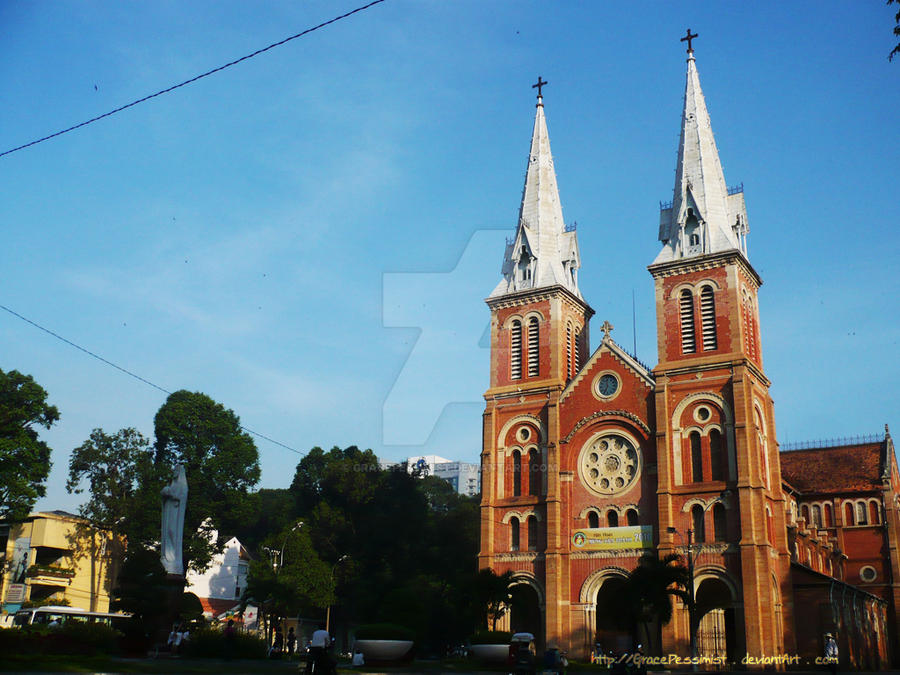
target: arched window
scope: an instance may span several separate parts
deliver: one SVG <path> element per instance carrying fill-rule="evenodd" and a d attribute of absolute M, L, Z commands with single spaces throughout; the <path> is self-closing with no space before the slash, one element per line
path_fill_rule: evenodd
<path fill-rule="evenodd" d="M 527 518 L 528 538 L 528 551 L 534 551 L 538 550 L 538 526 L 537 519 L 533 514 Z"/>
<path fill-rule="evenodd" d="M 689 436 L 691 449 L 691 474 L 692 482 L 702 482 L 703 479 L 702 470 L 703 463 L 702 458 L 701 440 L 700 433 L 696 431 L 692 431 Z"/>
<path fill-rule="evenodd" d="M 691 508 L 693 536 L 693 541 L 697 543 L 703 543 L 706 541 L 705 532 L 705 515 L 703 507 L 696 504 Z"/>
<path fill-rule="evenodd" d="M 878 503 L 874 501 L 869 501 L 869 520 L 870 524 L 876 525 L 880 523 Z"/>
<path fill-rule="evenodd" d="M 513 516 L 510 520 L 510 551 L 520 551 L 520 526 L 519 519 Z"/>
<path fill-rule="evenodd" d="M 725 470 L 726 462 L 721 434 L 718 429 L 711 429 L 709 433 L 711 472 L 712 480 L 719 481 L 726 480 L 726 474 Z"/>
<path fill-rule="evenodd" d="M 537 450 L 533 449 L 528 452 L 528 465 L 529 495 L 541 495 L 541 485 L 540 460 Z"/>
<path fill-rule="evenodd" d="M 766 521 L 767 539 L 770 544 L 775 545 L 774 523 L 773 515 L 770 509 L 766 506 Z"/>
<path fill-rule="evenodd" d="M 727 527 L 726 512 L 724 506 L 721 504 L 715 504 L 712 511 L 713 515 L 714 535 L 714 540 L 718 542 L 727 541 Z"/>
<path fill-rule="evenodd" d="M 808 505 L 804 504 L 801 509 L 802 516 L 808 526 L 811 525 L 810 511 Z"/>
<path fill-rule="evenodd" d="M 856 520 L 857 525 L 864 525 L 868 524 L 867 511 L 865 502 L 860 502 L 857 504 L 856 515 L 857 515 Z"/>
<path fill-rule="evenodd" d="M 607 523 L 609 527 L 618 527 L 618 513 L 612 509 L 607 512 Z"/>
<path fill-rule="evenodd" d="M 566 355 L 567 363 L 566 370 L 567 378 L 571 378 L 574 372 L 572 360 L 572 325 L 570 321 L 566 326 Z"/>
<path fill-rule="evenodd" d="M 634 509 L 628 509 L 626 513 L 627 526 L 639 526 L 639 519 L 637 511 Z"/>
<path fill-rule="evenodd" d="M 845 515 L 845 519 L 844 526 L 852 526 L 855 524 L 854 517 L 854 512 L 852 503 L 846 502 L 844 506 Z"/>
<path fill-rule="evenodd" d="M 715 305 L 713 290 L 710 286 L 706 286 L 702 289 L 700 297 L 701 320 L 703 351 L 711 351 L 717 349 Z"/>
<path fill-rule="evenodd" d="M 594 511 L 590 511 L 588 514 L 588 528 L 599 528 L 599 518 L 598 514 Z"/>
<path fill-rule="evenodd" d="M 833 527 L 834 523 L 833 510 L 831 504 L 826 503 L 824 506 L 824 523 L 825 527 Z"/>
<path fill-rule="evenodd" d="M 521 454 L 519 450 L 515 450 L 512 454 L 513 472 L 513 496 L 520 496 L 522 488 L 521 463 Z"/>
<path fill-rule="evenodd" d="M 680 317 L 681 327 L 682 353 L 687 354 L 696 352 L 696 348 L 694 328 L 694 319 L 693 296 L 689 289 L 683 289 L 680 295 Z"/>
<path fill-rule="evenodd" d="M 522 373 L 522 323 L 518 320 L 513 320 L 511 328 L 511 340 L 510 355 L 511 353 L 510 367 L 511 379 L 521 379 Z"/>
<path fill-rule="evenodd" d="M 535 377 L 539 375 L 539 325 L 537 317 L 532 317 L 528 323 L 528 377 Z"/>
<path fill-rule="evenodd" d="M 812 510 L 812 522 L 813 526 L 817 529 L 821 529 L 823 525 L 822 521 L 822 517 L 821 508 L 819 505 L 813 505 Z"/>

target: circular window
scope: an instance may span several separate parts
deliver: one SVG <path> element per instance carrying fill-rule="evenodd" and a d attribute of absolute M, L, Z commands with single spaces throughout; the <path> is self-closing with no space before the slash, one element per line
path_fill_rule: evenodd
<path fill-rule="evenodd" d="M 521 427 L 517 433 L 517 437 L 520 442 L 526 442 L 530 439 L 532 434 L 530 429 L 527 427 Z"/>
<path fill-rule="evenodd" d="M 711 412 L 709 408 L 704 406 L 701 406 L 695 409 L 694 414 L 695 419 L 700 422 L 705 422 L 709 420 L 711 416 Z"/>
<path fill-rule="evenodd" d="M 583 482 L 593 491 L 602 495 L 612 495 L 622 492 L 634 484 L 640 473 L 641 463 L 639 450 L 631 439 L 623 435 L 611 433 L 596 437 L 587 443 L 582 451 L 579 466 Z"/>
<path fill-rule="evenodd" d="M 594 382 L 594 391 L 596 396 L 601 399 L 612 399 L 618 394 L 620 387 L 620 382 L 618 377 L 614 374 L 610 372 L 606 372 L 598 377 Z"/>
<path fill-rule="evenodd" d="M 867 582 L 872 582 L 876 580 L 877 576 L 877 572 L 874 567 L 870 566 L 865 566 L 860 569 L 860 577 L 862 581 Z"/>

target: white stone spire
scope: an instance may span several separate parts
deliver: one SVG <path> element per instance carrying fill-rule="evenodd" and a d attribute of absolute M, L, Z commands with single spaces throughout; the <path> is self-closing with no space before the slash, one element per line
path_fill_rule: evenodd
<path fill-rule="evenodd" d="M 507 242 L 502 271 L 504 277 L 491 294 L 492 298 L 515 292 L 559 285 L 581 298 L 577 283 L 577 273 L 580 263 L 576 232 L 564 224 L 542 100 L 539 90 L 536 114 L 517 229 L 515 237 Z"/>
<path fill-rule="evenodd" d="M 693 48 L 688 48 L 686 84 L 673 199 L 672 204 L 661 204 L 659 239 L 665 244 L 653 264 L 735 249 L 747 256 L 746 235 L 749 231 L 742 187 L 729 189 L 726 184 L 695 62 Z"/>

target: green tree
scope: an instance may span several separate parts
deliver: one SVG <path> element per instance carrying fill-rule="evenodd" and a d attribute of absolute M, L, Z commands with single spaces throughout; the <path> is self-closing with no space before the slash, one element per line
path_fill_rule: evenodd
<path fill-rule="evenodd" d="M 180 390 L 170 395 L 154 418 L 156 463 L 170 473 L 177 464 L 184 464 L 188 481 L 188 496 L 185 516 L 184 559 L 186 567 L 203 571 L 209 564 L 213 554 L 221 550 L 224 541 L 218 542 L 210 535 L 225 522 L 234 522 L 237 514 L 243 512 L 249 489 L 258 482 L 260 474 L 258 452 L 252 438 L 242 430 L 238 416 L 204 394 Z"/>
<path fill-rule="evenodd" d="M 482 620 L 486 619 L 491 624 L 491 630 L 496 630 L 496 623 L 508 612 L 511 595 L 509 589 L 512 582 L 512 571 L 507 571 L 498 576 L 491 568 L 480 569 L 475 578 L 474 589 L 474 596 L 480 611 Z"/>
<path fill-rule="evenodd" d="M 261 617 L 266 623 L 267 630 L 284 618 L 303 615 L 308 616 L 312 609 L 317 614 L 326 609 L 334 600 L 334 583 L 331 566 L 320 558 L 313 545 L 306 528 L 291 526 L 275 535 L 269 536 L 260 548 L 256 559 L 250 562 L 247 585 L 242 598 L 243 606 L 253 602 L 259 607 Z"/>
<path fill-rule="evenodd" d="M 117 535 L 124 534 L 131 539 L 146 540 L 154 535 L 142 532 L 144 516 L 148 510 L 152 512 L 154 522 L 158 520 L 158 491 L 162 480 L 154 463 L 154 454 L 147 439 L 134 428 L 125 428 L 111 435 L 98 428 L 93 430 L 88 440 L 72 451 L 69 463 L 69 472 L 66 486 L 68 493 L 81 494 L 87 488 L 89 496 L 86 502 L 79 507 L 79 514 L 96 527 L 107 530 Z M 154 532 L 157 539 L 160 533 Z"/>
<path fill-rule="evenodd" d="M 900 37 L 900 11 L 898 11 L 895 16 L 895 26 L 893 29 L 893 34 L 898 37 Z M 889 60 L 892 61 L 894 56 L 900 53 L 900 41 L 889 54 Z M 887 4 L 892 4 L 899 1 L 897 0 L 887 0 Z"/>
<path fill-rule="evenodd" d="M 646 643 L 649 653 L 659 653 L 659 646 L 651 627 L 656 621 L 660 625 L 668 624 L 673 615 L 672 596 L 677 597 L 688 603 L 690 599 L 686 589 L 689 582 L 688 571 L 681 561 L 681 557 L 675 554 L 669 554 L 660 560 L 657 554 L 648 553 L 641 558 L 638 566 L 631 573 L 619 590 L 618 603 L 622 627 L 631 631 L 634 641 Z"/>
<path fill-rule="evenodd" d="M 60 418 L 56 407 L 47 404 L 47 392 L 30 377 L 14 370 L 7 373 L 0 370 L 0 519 L 22 519 L 27 515 L 37 499 L 45 495 L 45 484 L 51 465 L 51 448 L 39 438 L 36 426 L 48 429 Z"/>

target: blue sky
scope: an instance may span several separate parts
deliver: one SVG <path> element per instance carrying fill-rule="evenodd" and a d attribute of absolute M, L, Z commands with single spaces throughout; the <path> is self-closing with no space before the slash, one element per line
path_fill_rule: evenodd
<path fill-rule="evenodd" d="M 46 143 L 0 158 L 3 280 L 0 303 L 166 388 L 202 391 L 236 411 L 245 425 L 295 448 L 357 444 L 392 460 L 426 452 L 477 462 L 483 393 L 488 383 L 485 298 L 498 281 L 504 240 L 515 224 L 534 113 L 533 82 L 544 76 L 546 111 L 566 222 L 577 221 L 582 257 L 581 290 L 596 312 L 593 347 L 605 318 L 617 326 L 613 337 L 632 347 L 632 290 L 636 298 L 637 352 L 643 362 L 657 363 L 652 281 L 645 268 L 657 254 L 658 201 L 671 199 L 685 69 L 683 35 L 688 26 L 700 35 L 695 44 L 698 66 L 728 184 L 744 183 L 750 222 L 750 259 L 765 281 L 760 298 L 765 369 L 772 380 L 779 440 L 794 441 L 881 431 L 898 413 L 898 198 L 900 63 L 888 63 L 894 12 L 882 2 L 722 3 L 444 2 L 392 0 L 163 97 Z M 89 118 L 253 51 L 358 6 L 351 2 L 196 2 L 110 3 L 75 1 L 0 4 L 1 151 Z M 62 413 L 60 423 L 43 435 L 55 450 L 43 508 L 74 508 L 79 501 L 64 490 L 68 454 L 96 428 L 136 427 L 148 436 L 165 395 L 110 368 L 5 313 L 0 313 L 0 368 L 32 374 Z M 264 487 L 286 487 L 300 456 L 259 439 Z"/>

